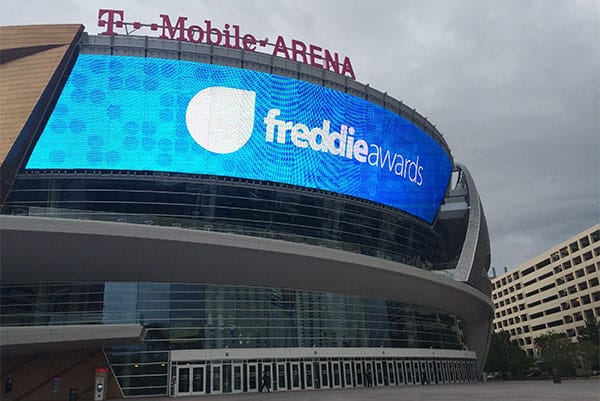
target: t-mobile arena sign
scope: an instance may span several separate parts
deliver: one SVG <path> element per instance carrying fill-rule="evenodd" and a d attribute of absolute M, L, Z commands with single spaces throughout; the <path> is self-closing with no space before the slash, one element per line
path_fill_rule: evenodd
<path fill-rule="evenodd" d="M 252 33 L 242 33 L 239 25 L 225 23 L 222 29 L 213 25 L 211 20 L 205 20 L 202 25 L 188 23 L 188 18 L 180 16 L 174 22 L 167 14 L 160 14 L 160 23 L 125 22 L 124 10 L 100 9 L 98 15 L 98 26 L 105 28 L 103 35 L 129 34 L 128 27 L 132 27 L 135 30 L 148 27 L 151 31 L 160 32 L 159 38 L 201 43 L 254 52 L 259 48 L 272 48 L 271 52 L 273 56 L 282 57 L 347 76 L 355 80 L 355 74 L 349 57 L 345 56 L 341 57 L 337 52 L 333 52 L 313 44 L 306 44 L 300 40 L 292 39 L 289 46 L 285 39 L 279 34 L 274 43 L 270 42 L 268 37 L 257 39 Z"/>

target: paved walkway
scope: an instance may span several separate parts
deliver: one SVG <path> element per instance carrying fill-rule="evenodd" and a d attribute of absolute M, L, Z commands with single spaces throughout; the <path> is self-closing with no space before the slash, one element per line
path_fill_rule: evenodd
<path fill-rule="evenodd" d="M 554 384 L 550 381 L 497 381 L 485 383 L 398 387 L 366 388 L 265 393 L 255 393 L 186 397 L 182 397 L 181 401 L 252 401 L 265 400 L 288 401 L 356 401 L 372 400 L 383 401 L 481 401 L 600 401 L 600 379 L 582 380 L 564 380 L 559 384 Z M 152 398 L 148 401 L 174 401 L 170 398 Z M 141 401 L 144 399 L 136 398 L 136 401 Z"/>

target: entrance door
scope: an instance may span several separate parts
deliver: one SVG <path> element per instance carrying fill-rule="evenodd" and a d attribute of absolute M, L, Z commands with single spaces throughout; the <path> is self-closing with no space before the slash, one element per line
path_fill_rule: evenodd
<path fill-rule="evenodd" d="M 277 390 L 280 391 L 285 391 L 288 389 L 287 386 L 287 379 L 286 364 L 284 363 L 277 363 L 276 367 L 277 371 Z"/>
<path fill-rule="evenodd" d="M 366 361 L 364 364 L 364 372 L 365 378 L 364 382 L 365 386 L 369 386 L 369 384 L 374 385 L 375 380 L 375 376 L 374 369 L 372 361 Z M 369 379 L 370 381 L 372 383 L 369 383 Z"/>
<path fill-rule="evenodd" d="M 397 382 L 399 385 L 404 384 L 406 383 L 404 375 L 404 365 L 402 361 L 396 361 L 397 375 Z"/>
<path fill-rule="evenodd" d="M 436 377 L 434 367 L 434 362 L 432 361 L 427 361 L 427 368 L 429 380 L 430 383 L 436 383 Z"/>
<path fill-rule="evenodd" d="M 441 365 L 440 361 L 435 361 L 436 382 L 437 384 L 442 383 L 443 378 L 442 377 L 442 372 Z"/>
<path fill-rule="evenodd" d="M 221 373 L 222 377 L 222 392 L 225 393 L 231 393 L 232 391 L 232 383 L 233 379 L 232 372 L 232 365 L 229 363 L 227 363 L 222 365 Z"/>
<path fill-rule="evenodd" d="M 341 387 L 342 381 L 340 361 L 336 361 L 331 363 L 332 367 L 332 377 L 331 379 L 332 383 L 332 387 L 336 388 Z"/>
<path fill-rule="evenodd" d="M 265 370 L 267 373 L 267 382 L 269 390 L 273 391 L 274 390 L 274 386 L 273 385 L 275 381 L 272 367 L 272 363 L 263 363 L 260 371 L 259 372 L 259 389 L 265 384 L 263 378 L 265 374 Z M 265 392 L 267 391 L 266 387 L 263 387 L 262 391 Z"/>
<path fill-rule="evenodd" d="M 192 371 L 192 395 L 202 394 L 206 394 L 206 385 L 205 380 L 206 382 L 205 366 L 195 366 L 191 367 Z"/>
<path fill-rule="evenodd" d="M 409 385 L 415 384 L 412 363 L 411 361 L 405 361 L 404 363 L 406 379 L 406 383 Z"/>
<path fill-rule="evenodd" d="M 330 386 L 329 383 L 329 378 L 328 363 L 326 362 L 320 362 L 320 382 L 321 388 L 326 388 Z"/>
<path fill-rule="evenodd" d="M 243 390 L 243 377 L 242 370 L 243 366 L 241 363 L 237 363 L 232 365 L 232 372 L 233 370 L 232 379 L 232 392 L 235 393 L 242 392 Z"/>
<path fill-rule="evenodd" d="M 343 365 L 344 387 L 352 387 L 354 386 L 353 381 L 352 366 L 351 362 L 347 361 L 343 361 Z"/>
<path fill-rule="evenodd" d="M 459 383 L 461 382 L 460 369 L 460 363 L 461 362 L 457 361 L 452 364 L 454 364 L 454 368 L 456 373 L 455 374 L 455 380 L 458 384 Z"/>
<path fill-rule="evenodd" d="M 355 372 L 356 386 L 358 387 L 363 386 L 364 381 L 363 380 L 363 374 L 362 363 L 357 361 L 354 362 Z"/>
<path fill-rule="evenodd" d="M 216 394 L 218 394 L 222 392 L 222 365 L 220 364 L 213 364 L 215 365 L 211 365 L 211 393 Z"/>
<path fill-rule="evenodd" d="M 469 380 L 472 381 L 476 380 L 476 367 L 474 363 L 474 362 L 471 361 L 469 364 Z"/>
<path fill-rule="evenodd" d="M 413 368 L 413 375 L 414 383 L 417 384 L 421 384 L 421 378 L 422 374 L 420 370 L 419 362 L 418 361 L 414 361 L 412 362 Z"/>
<path fill-rule="evenodd" d="M 420 363 L 421 375 L 421 382 L 426 384 L 429 383 L 430 383 L 428 369 L 427 370 L 427 365 L 425 361 L 421 361 Z"/>
<path fill-rule="evenodd" d="M 461 362 L 457 361 L 455 363 L 456 378 L 456 382 L 459 383 L 463 380 L 461 380 L 460 369 L 460 363 Z"/>
<path fill-rule="evenodd" d="M 460 362 L 456 361 L 452 362 L 454 366 L 454 370 L 456 378 L 454 380 L 455 382 L 460 383 Z"/>
<path fill-rule="evenodd" d="M 387 366 L 388 382 L 391 386 L 392 385 L 396 384 L 396 378 L 394 366 L 394 362 L 392 361 L 387 361 Z"/>
<path fill-rule="evenodd" d="M 290 379 L 291 383 L 290 384 L 291 390 L 297 390 L 301 389 L 301 380 L 300 363 L 298 362 L 293 362 L 291 363 L 290 364 Z"/>
<path fill-rule="evenodd" d="M 382 361 L 376 361 L 375 364 L 375 372 L 374 385 L 377 386 L 383 386 L 384 384 L 384 378 L 383 365 Z"/>
<path fill-rule="evenodd" d="M 190 366 L 182 367 L 177 366 L 177 378 L 176 395 L 191 395 L 191 391 L 190 386 L 191 388 L 190 377 Z"/>
<path fill-rule="evenodd" d="M 442 362 L 443 372 L 443 382 L 445 383 L 449 383 L 450 381 L 449 374 L 448 361 L 444 361 Z"/>
<path fill-rule="evenodd" d="M 308 362 L 304 363 L 304 388 L 306 389 L 310 389 L 314 388 L 313 366 L 312 362 Z"/>
<path fill-rule="evenodd" d="M 247 391 L 250 392 L 257 392 L 258 390 L 258 382 L 259 378 L 258 371 L 258 364 L 254 362 L 255 363 L 248 363 L 247 366 Z"/>

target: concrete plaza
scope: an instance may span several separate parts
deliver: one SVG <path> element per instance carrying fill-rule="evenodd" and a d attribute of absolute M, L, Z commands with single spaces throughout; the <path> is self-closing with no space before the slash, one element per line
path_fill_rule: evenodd
<path fill-rule="evenodd" d="M 402 400 L 413 401 L 529 401 L 537 400 L 542 401 L 600 401 L 600 380 L 596 379 L 583 380 L 564 380 L 559 384 L 555 384 L 550 380 L 528 381 L 497 381 L 484 383 L 394 387 L 342 389 L 264 393 L 252 393 L 204 396 L 182 397 L 184 401 L 200 400 L 229 401 L 256 401 L 260 400 L 295 401 L 361 401 L 365 400 L 394 401 Z M 159 401 L 173 400 L 167 398 L 152 398 L 147 401 Z"/>

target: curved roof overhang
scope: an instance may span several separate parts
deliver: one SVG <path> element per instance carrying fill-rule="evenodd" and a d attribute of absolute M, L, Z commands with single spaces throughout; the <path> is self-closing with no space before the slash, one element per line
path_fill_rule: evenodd
<path fill-rule="evenodd" d="M 475 351 L 481 368 L 487 345 L 487 333 L 493 314 L 491 300 L 473 287 L 433 273 L 402 264 L 362 255 L 304 244 L 232 234 L 168 227 L 112 222 L 4 215 L 0 217 L 0 242 L 2 283 L 121 281 L 201 283 L 288 288 L 340 293 L 420 305 L 455 314 L 462 320 L 465 338 L 470 350 Z"/>

